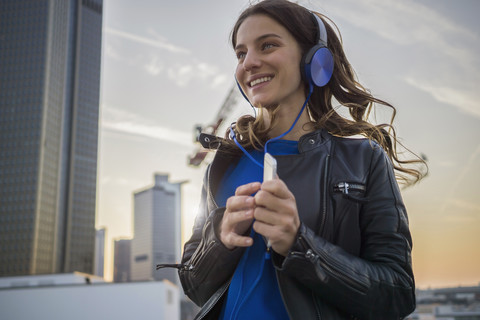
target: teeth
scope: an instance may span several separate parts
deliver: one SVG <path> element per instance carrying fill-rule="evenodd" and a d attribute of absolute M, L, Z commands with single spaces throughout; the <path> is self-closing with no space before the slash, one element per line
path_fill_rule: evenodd
<path fill-rule="evenodd" d="M 251 82 L 250 81 L 250 86 L 252 87 L 260 83 L 267 82 L 265 81 L 269 81 L 273 78 L 271 77 L 262 77 L 264 78 L 260 78 L 255 80 Z"/>

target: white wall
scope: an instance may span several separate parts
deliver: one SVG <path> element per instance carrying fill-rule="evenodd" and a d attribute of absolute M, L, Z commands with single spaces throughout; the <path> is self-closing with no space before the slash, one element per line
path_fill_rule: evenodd
<path fill-rule="evenodd" d="M 0 320 L 30 320 L 35 319 L 62 320 L 66 319 L 73 320 L 104 320 L 108 319 L 123 320 L 151 319 L 162 320 L 176 320 L 180 319 L 179 289 L 168 281 L 162 282 L 101 283 L 88 285 L 77 285 L 42 287 L 17 288 L 13 289 L 0 289 Z"/>

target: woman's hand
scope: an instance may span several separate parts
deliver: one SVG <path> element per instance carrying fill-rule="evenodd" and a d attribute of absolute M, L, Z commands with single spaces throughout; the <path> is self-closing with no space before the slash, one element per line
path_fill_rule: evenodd
<path fill-rule="evenodd" d="M 288 252 L 295 240 L 300 224 L 295 198 L 283 181 L 279 179 L 275 179 L 264 182 L 261 186 L 261 188 L 254 197 L 255 203 L 254 215 L 255 221 L 253 227 L 256 232 L 267 238 L 270 242 L 274 251 L 284 256 L 288 255 Z"/>
<path fill-rule="evenodd" d="M 230 251 L 236 247 L 247 247 L 253 245 L 253 238 L 244 235 L 251 225 L 253 220 L 255 205 L 255 201 L 252 195 L 260 189 L 261 185 L 259 182 L 252 183 L 240 186 L 236 190 L 235 195 L 231 197 L 227 200 L 226 208 L 220 227 L 220 240 Z"/>

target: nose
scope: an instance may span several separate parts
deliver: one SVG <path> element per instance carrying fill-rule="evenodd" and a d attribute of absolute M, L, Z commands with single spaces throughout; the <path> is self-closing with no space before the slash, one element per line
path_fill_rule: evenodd
<path fill-rule="evenodd" d="M 243 63 L 243 69 L 246 71 L 251 71 L 261 66 L 261 60 L 258 54 L 254 51 L 250 51 L 246 53 Z"/>

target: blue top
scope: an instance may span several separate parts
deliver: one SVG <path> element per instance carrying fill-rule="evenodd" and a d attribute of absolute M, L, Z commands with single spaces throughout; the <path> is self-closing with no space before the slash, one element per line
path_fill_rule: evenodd
<path fill-rule="evenodd" d="M 275 270 L 269 255 L 266 254 L 266 244 L 264 238 L 252 230 L 251 235 L 254 241 L 252 246 L 246 249 L 234 273 L 219 319 L 245 319 L 280 320 L 289 318 L 281 297 L 276 277 Z M 221 206 L 225 206 L 227 198 L 235 194 L 236 187 L 252 182 L 263 180 L 263 169 L 257 165 L 244 154 L 236 165 L 228 168 L 221 181 L 216 196 L 217 203 Z M 298 154 L 298 141 L 278 140 L 268 144 L 268 152 L 273 155 Z M 264 152 L 256 150 L 249 152 L 257 162 L 263 163 Z"/>

